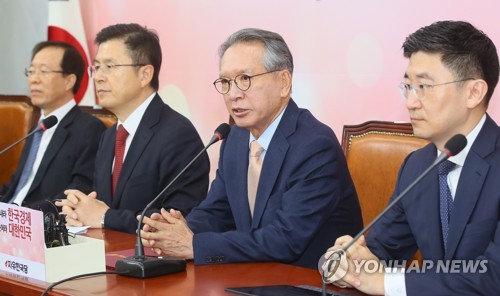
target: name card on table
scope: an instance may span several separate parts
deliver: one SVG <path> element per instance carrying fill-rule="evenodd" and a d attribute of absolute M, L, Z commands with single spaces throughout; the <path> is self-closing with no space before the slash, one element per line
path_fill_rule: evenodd
<path fill-rule="evenodd" d="M 69 237 L 70 245 L 51 248 L 45 247 L 43 212 L 5 203 L 0 203 L 0 270 L 48 282 L 54 282 L 69 277 L 80 274 L 92 272 L 105 271 L 105 262 L 104 241 L 81 236 Z"/>

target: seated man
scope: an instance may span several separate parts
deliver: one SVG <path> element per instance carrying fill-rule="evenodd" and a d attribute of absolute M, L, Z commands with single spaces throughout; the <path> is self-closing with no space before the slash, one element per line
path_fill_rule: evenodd
<path fill-rule="evenodd" d="M 220 76 L 213 84 L 223 96 L 228 111 L 236 124 L 221 147 L 218 172 L 206 199 L 184 219 L 179 212 L 162 210 L 162 215 L 156 214 L 144 220 L 145 224 L 142 233 L 145 245 L 153 247 L 160 254 L 194 260 L 195 264 L 209 264 L 258 261 L 278 261 L 317 269 L 317 262 L 325 248 L 344 232 L 354 234 L 362 228 L 361 212 L 355 189 L 349 173 L 344 155 L 333 131 L 313 117 L 309 111 L 299 108 L 291 98 L 293 59 L 286 43 L 279 34 L 257 29 L 245 29 L 232 34 L 220 48 Z"/>
<path fill-rule="evenodd" d="M 77 188 L 88 193 L 92 188 L 93 173 L 96 154 L 100 137 L 105 128 L 101 121 L 90 115 L 82 112 L 76 105 L 74 97 L 80 86 L 85 69 L 83 58 L 72 45 L 61 42 L 46 41 L 37 44 L 34 48 L 30 67 L 25 71 L 29 81 L 31 103 L 41 109 L 41 120 L 54 114 L 58 119 L 58 124 L 44 132 L 39 132 L 27 139 L 21 155 L 17 169 L 9 183 L 0 188 L 0 201 L 31 207 L 35 209 L 51 210 L 56 208 L 49 202 L 55 199 L 65 198 L 64 190 L 68 188 Z"/>
<path fill-rule="evenodd" d="M 189 120 L 166 105 L 157 93 L 162 55 L 158 36 L 154 32 L 136 24 L 119 24 L 107 27 L 97 34 L 98 51 L 91 71 L 101 105 L 115 114 L 119 120 L 116 125 L 105 131 L 97 154 L 94 183 L 95 191 L 88 196 L 77 190 L 67 190 L 67 199 L 57 203 L 67 215 L 69 225 L 87 225 L 97 228 L 106 228 L 135 234 L 137 227 L 136 217 L 163 189 L 204 147 L 199 135 Z M 209 160 L 206 153 L 195 162 L 185 174 L 170 187 L 148 213 L 159 212 L 160 208 L 176 209 L 186 214 L 203 200 L 208 189 Z"/>
<path fill-rule="evenodd" d="M 500 276 L 500 191 L 498 185 L 500 178 L 500 129 L 486 111 L 499 77 L 499 61 L 496 48 L 490 38 L 467 22 L 455 21 L 442 21 L 420 29 L 408 37 L 403 45 L 404 55 L 409 61 L 401 88 L 410 116 L 415 135 L 422 138 L 429 139 L 432 143 L 408 156 L 401 167 L 393 198 L 407 188 L 436 158 L 448 140 L 456 134 L 464 134 L 467 139 L 467 145 L 460 153 L 439 165 L 438 169 L 433 170 L 386 213 L 367 236 L 366 241 L 363 237 L 347 251 L 349 272 L 334 284 L 341 286 L 352 286 L 366 293 L 381 295 L 500 295 L 500 287 L 497 280 Z M 382 260 L 392 265 L 404 265 L 404 260 L 409 260 L 418 248 L 425 262 L 418 268 L 412 262 L 404 272 L 385 272 L 384 268 L 373 268 Z M 330 252 L 348 244 L 352 237 L 345 236 L 338 239 Z M 338 268 L 337 277 L 341 276 L 346 268 Z"/>

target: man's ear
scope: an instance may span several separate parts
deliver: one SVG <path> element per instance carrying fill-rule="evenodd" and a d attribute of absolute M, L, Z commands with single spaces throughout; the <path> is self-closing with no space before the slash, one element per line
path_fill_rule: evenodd
<path fill-rule="evenodd" d="M 473 109 L 477 107 L 478 105 L 483 104 L 481 103 L 486 104 L 485 99 L 486 94 L 488 90 L 488 86 L 486 82 L 480 78 L 469 83 L 468 88 L 468 95 L 467 99 L 466 104 L 469 109 Z"/>
<path fill-rule="evenodd" d="M 279 74 L 279 80 L 281 88 L 281 92 L 280 93 L 282 97 L 287 97 L 291 94 L 292 77 L 291 73 L 287 70 L 281 70 Z"/>
<path fill-rule="evenodd" d="M 142 88 L 150 84 L 153 78 L 154 71 L 154 67 L 151 65 L 144 65 L 146 66 L 141 66 L 141 68 L 139 70 L 139 77 Z"/>
<path fill-rule="evenodd" d="M 76 75 L 74 74 L 68 74 L 65 78 L 65 89 L 68 90 L 72 91 L 73 88 L 76 82 Z"/>

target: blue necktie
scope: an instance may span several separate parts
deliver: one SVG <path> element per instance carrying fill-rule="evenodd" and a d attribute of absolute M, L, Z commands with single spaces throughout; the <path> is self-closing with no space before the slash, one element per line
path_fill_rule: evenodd
<path fill-rule="evenodd" d="M 450 216 L 453 206 L 453 199 L 449 188 L 447 182 L 447 177 L 449 172 L 455 167 L 455 163 L 447 160 L 447 161 L 441 163 L 438 168 L 439 174 L 439 180 L 440 202 L 440 213 L 442 230 L 444 247 L 446 253 Z"/>
<path fill-rule="evenodd" d="M 34 134 L 30 149 L 29 154 L 26 161 L 19 181 L 12 199 L 11 202 L 15 199 L 20 190 L 23 188 L 26 183 L 33 168 L 33 167 L 40 144 L 42 136 L 42 131 L 39 131 Z"/>

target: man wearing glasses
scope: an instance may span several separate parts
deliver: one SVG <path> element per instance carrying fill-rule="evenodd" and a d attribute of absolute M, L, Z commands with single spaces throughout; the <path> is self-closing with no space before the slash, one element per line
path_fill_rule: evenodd
<path fill-rule="evenodd" d="M 74 95 L 79 89 L 84 73 L 84 61 L 78 50 L 69 44 L 61 42 L 46 41 L 38 44 L 34 47 L 30 68 L 24 70 L 29 82 L 31 104 L 41 109 L 41 120 L 52 115 L 58 118 L 58 124 L 43 133 L 39 132 L 27 139 L 22 152 L 17 169 L 9 183 L 0 189 L 0 201 L 31 207 L 35 209 L 56 210 L 48 201 L 65 197 L 64 190 L 68 188 L 77 188 L 88 193 L 92 187 L 93 174 L 95 158 L 100 137 L 105 128 L 101 121 L 88 114 L 81 112 L 74 99 Z"/>
<path fill-rule="evenodd" d="M 159 39 L 156 33 L 137 24 L 117 24 L 105 28 L 98 33 L 95 41 L 98 45 L 98 51 L 90 70 L 101 105 L 115 114 L 119 122 L 104 133 L 97 153 L 94 184 L 94 191 L 88 196 L 76 190 L 67 190 L 67 199 L 57 204 L 63 207 L 63 211 L 68 214 L 68 223 L 75 225 L 88 225 L 95 228 L 106 228 L 135 234 L 137 227 L 136 217 L 162 190 L 203 148 L 203 144 L 196 130 L 189 120 L 166 105 L 157 93 L 159 86 L 159 75 L 162 57 Z M 205 152 L 186 172 L 151 208 L 148 214 L 159 212 L 160 208 L 175 209 L 186 214 L 205 197 L 208 187 L 209 161 Z"/>
<path fill-rule="evenodd" d="M 385 215 L 365 238 L 361 238 L 346 252 L 350 265 L 348 274 L 333 283 L 339 286 L 352 286 L 366 293 L 380 295 L 499 295 L 500 259 L 500 129 L 486 111 L 499 77 L 499 61 L 496 48 L 490 38 L 467 22 L 455 21 L 442 21 L 420 29 L 409 36 L 403 44 L 404 55 L 409 61 L 400 89 L 406 102 L 415 135 L 422 138 L 429 139 L 432 143 L 408 156 L 401 168 L 393 197 L 397 196 L 427 168 L 431 165 L 450 138 L 456 134 L 464 134 L 467 139 L 467 145 L 461 152 L 445 161 L 424 178 Z M 396 265 L 405 266 L 403 259 L 409 261 L 418 248 L 424 260 L 418 268 L 412 264 L 406 269 L 387 272 L 384 268 L 378 269 L 379 260 L 400 260 Z M 352 237 L 345 236 L 338 239 L 331 252 L 348 244 Z M 345 268 L 339 268 L 339 273 L 345 272 Z"/>
<path fill-rule="evenodd" d="M 343 232 L 354 234 L 362 228 L 361 213 L 355 189 L 341 148 L 333 131 L 313 117 L 309 111 L 299 108 L 291 98 L 293 59 L 287 45 L 281 36 L 272 32 L 256 29 L 243 29 L 230 36 L 220 47 L 219 77 L 214 83 L 216 90 L 222 95 L 228 111 L 235 122 L 227 140 L 222 144 L 217 174 L 206 199 L 184 219 L 178 212 L 165 210 L 146 219 L 142 234 L 145 245 L 153 247 L 158 254 L 195 260 L 194 264 L 213 264 L 258 261 L 277 261 L 317 269 L 317 262 L 326 247 L 334 241 Z"/>

